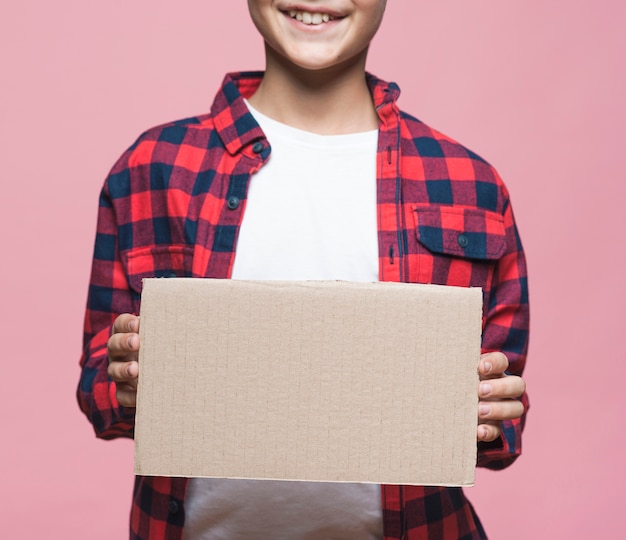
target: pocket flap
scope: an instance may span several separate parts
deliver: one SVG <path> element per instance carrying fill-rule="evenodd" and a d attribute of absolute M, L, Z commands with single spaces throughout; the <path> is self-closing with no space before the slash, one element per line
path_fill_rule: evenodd
<path fill-rule="evenodd" d="M 505 253 L 507 243 L 503 217 L 495 212 L 474 208 L 465 208 L 449 206 L 436 206 L 415 207 L 416 219 L 416 233 L 419 242 L 431 252 L 474 259 L 491 260 L 499 259 Z"/>
<path fill-rule="evenodd" d="M 191 277 L 194 246 L 180 245 L 171 245 L 169 246 L 150 246 L 129 250 L 124 256 L 127 268 L 129 283 L 130 287 L 139 294 L 142 290 L 142 282 L 144 278 L 155 277 Z"/>

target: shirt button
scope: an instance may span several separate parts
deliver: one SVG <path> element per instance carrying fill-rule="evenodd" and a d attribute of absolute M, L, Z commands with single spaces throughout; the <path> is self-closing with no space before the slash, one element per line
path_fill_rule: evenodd
<path fill-rule="evenodd" d="M 232 210 L 233 210 L 237 209 L 240 203 L 240 199 L 235 196 L 233 196 L 228 199 L 227 204 L 228 208 Z"/>
<path fill-rule="evenodd" d="M 385 88 L 385 92 L 388 92 L 395 91 L 399 90 L 399 86 L 396 83 L 392 82 L 390 83 L 389 83 L 387 88 Z"/>
<path fill-rule="evenodd" d="M 255 154 L 258 154 L 262 152 L 264 148 L 264 146 L 262 142 L 257 142 L 253 145 L 252 150 Z"/>
<path fill-rule="evenodd" d="M 168 509 L 170 514 L 175 515 L 179 512 L 179 504 L 178 502 L 174 500 L 170 500 L 169 502 Z"/>
<path fill-rule="evenodd" d="M 469 239 L 466 235 L 462 233 L 458 235 L 457 240 L 460 247 L 465 248 L 467 247 L 469 243 Z"/>

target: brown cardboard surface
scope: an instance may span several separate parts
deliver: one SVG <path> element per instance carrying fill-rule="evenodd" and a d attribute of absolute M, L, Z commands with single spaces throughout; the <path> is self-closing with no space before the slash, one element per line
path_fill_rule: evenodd
<path fill-rule="evenodd" d="M 142 297 L 140 366 L 135 435 L 135 473 L 141 475 L 275 479 L 429 485 L 473 485 L 476 461 L 477 367 L 480 355 L 482 290 L 419 284 L 320 282 L 261 282 L 181 278 L 145 279 Z"/>

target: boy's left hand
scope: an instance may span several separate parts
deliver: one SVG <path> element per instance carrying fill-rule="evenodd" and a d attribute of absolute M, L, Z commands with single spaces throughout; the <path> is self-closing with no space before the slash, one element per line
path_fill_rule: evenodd
<path fill-rule="evenodd" d="M 507 357 L 501 352 L 482 353 L 479 365 L 479 373 L 480 381 L 478 395 L 479 396 L 477 437 L 477 441 L 489 442 L 493 441 L 501 435 L 503 420 L 509 420 L 521 417 L 524 411 L 524 406 L 517 398 L 521 397 L 525 390 L 525 383 L 521 377 L 504 374 L 509 365 Z"/>

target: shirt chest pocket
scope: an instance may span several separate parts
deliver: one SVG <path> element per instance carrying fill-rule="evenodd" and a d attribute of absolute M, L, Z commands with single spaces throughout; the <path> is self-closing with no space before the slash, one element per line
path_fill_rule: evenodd
<path fill-rule="evenodd" d="M 498 213 L 481 209 L 438 205 L 416 206 L 413 210 L 415 233 L 415 238 L 410 240 L 409 251 L 409 273 L 412 281 L 457 286 L 490 288 L 496 263 L 506 253 L 507 243 L 506 233 L 502 216 Z"/>
<path fill-rule="evenodd" d="M 126 265 L 129 286 L 138 299 L 141 293 L 144 278 L 161 277 L 192 277 L 193 254 L 194 250 L 193 246 L 183 245 L 169 245 L 167 246 L 150 246 L 133 249 L 126 252 L 123 258 Z"/>

